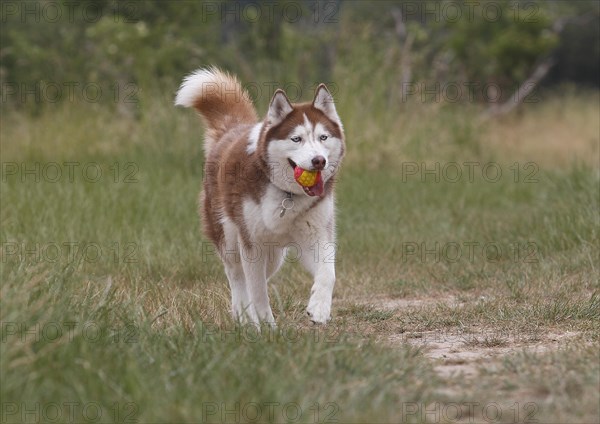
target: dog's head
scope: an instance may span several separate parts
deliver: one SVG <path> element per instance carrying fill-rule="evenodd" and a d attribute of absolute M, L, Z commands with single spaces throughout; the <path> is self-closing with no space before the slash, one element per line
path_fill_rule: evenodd
<path fill-rule="evenodd" d="M 264 161 L 269 166 L 271 182 L 283 190 L 298 194 L 304 193 L 310 196 L 322 196 L 328 183 L 336 173 L 345 152 L 343 127 L 336 110 L 333 98 L 325 85 L 321 84 L 316 90 L 314 100 L 310 103 L 292 104 L 283 90 L 277 90 L 271 101 L 259 144 L 259 150 Z M 299 169 L 311 172 L 319 171 L 319 179 L 323 182 L 310 187 L 303 187 L 294 179 L 294 171 Z"/>

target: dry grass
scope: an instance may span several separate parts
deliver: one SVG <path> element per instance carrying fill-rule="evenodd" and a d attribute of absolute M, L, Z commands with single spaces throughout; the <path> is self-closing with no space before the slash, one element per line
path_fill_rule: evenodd
<path fill-rule="evenodd" d="M 580 95 L 569 94 L 549 99 L 540 99 L 540 103 L 533 107 L 523 108 L 507 117 L 488 123 L 486 142 L 500 157 L 508 159 L 517 158 L 521 161 L 534 161 L 541 167 L 567 167 L 574 162 L 597 166 L 600 155 L 599 147 L 600 121 L 596 108 L 600 101 L 599 95 L 596 91 Z"/>

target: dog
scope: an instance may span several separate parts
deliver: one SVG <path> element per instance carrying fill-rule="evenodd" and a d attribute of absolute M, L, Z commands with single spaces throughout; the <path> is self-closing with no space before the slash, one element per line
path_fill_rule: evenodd
<path fill-rule="evenodd" d="M 331 319 L 332 296 L 335 283 L 335 215 L 334 188 L 335 178 L 345 152 L 344 130 L 331 94 L 324 84 L 318 85 L 312 103 L 291 103 L 284 90 L 278 89 L 272 97 L 265 118 L 260 120 L 248 93 L 235 77 L 214 67 L 200 69 L 185 77 L 176 95 L 175 105 L 195 108 L 205 123 L 204 153 L 205 157 L 203 189 L 199 195 L 203 232 L 212 242 L 223 263 L 231 290 L 232 316 L 237 322 L 276 325 L 270 305 L 267 282 L 278 270 L 286 257 L 294 256 L 314 278 L 306 311 L 314 323 L 325 324 Z"/>

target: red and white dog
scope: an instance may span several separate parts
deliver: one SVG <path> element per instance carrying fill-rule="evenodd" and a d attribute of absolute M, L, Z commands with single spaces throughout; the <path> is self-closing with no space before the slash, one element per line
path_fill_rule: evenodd
<path fill-rule="evenodd" d="M 213 67 L 198 70 L 185 78 L 177 94 L 175 104 L 196 109 L 205 120 L 205 169 L 203 189 L 200 195 L 204 233 L 214 244 L 222 260 L 231 289 L 233 317 L 242 322 L 275 324 L 268 297 L 267 282 L 283 263 L 287 249 L 295 249 L 294 255 L 315 278 L 306 312 L 315 323 L 325 323 L 330 319 L 332 296 L 335 280 L 335 237 L 334 178 L 345 151 L 343 128 L 331 95 L 325 85 L 318 86 L 312 103 L 292 104 L 283 90 L 277 90 L 272 98 L 266 117 L 260 121 L 248 94 L 235 77 Z"/>

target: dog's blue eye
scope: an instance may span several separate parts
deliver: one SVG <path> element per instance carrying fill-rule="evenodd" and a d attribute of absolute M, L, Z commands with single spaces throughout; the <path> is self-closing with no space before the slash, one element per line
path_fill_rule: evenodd
<path fill-rule="evenodd" d="M 321 135 L 320 138 L 321 141 L 324 141 L 328 139 L 328 136 L 326 135 Z"/>
<path fill-rule="evenodd" d="M 303 139 L 299 136 L 294 136 L 296 137 L 292 137 L 291 140 L 296 143 L 301 141 Z"/>

